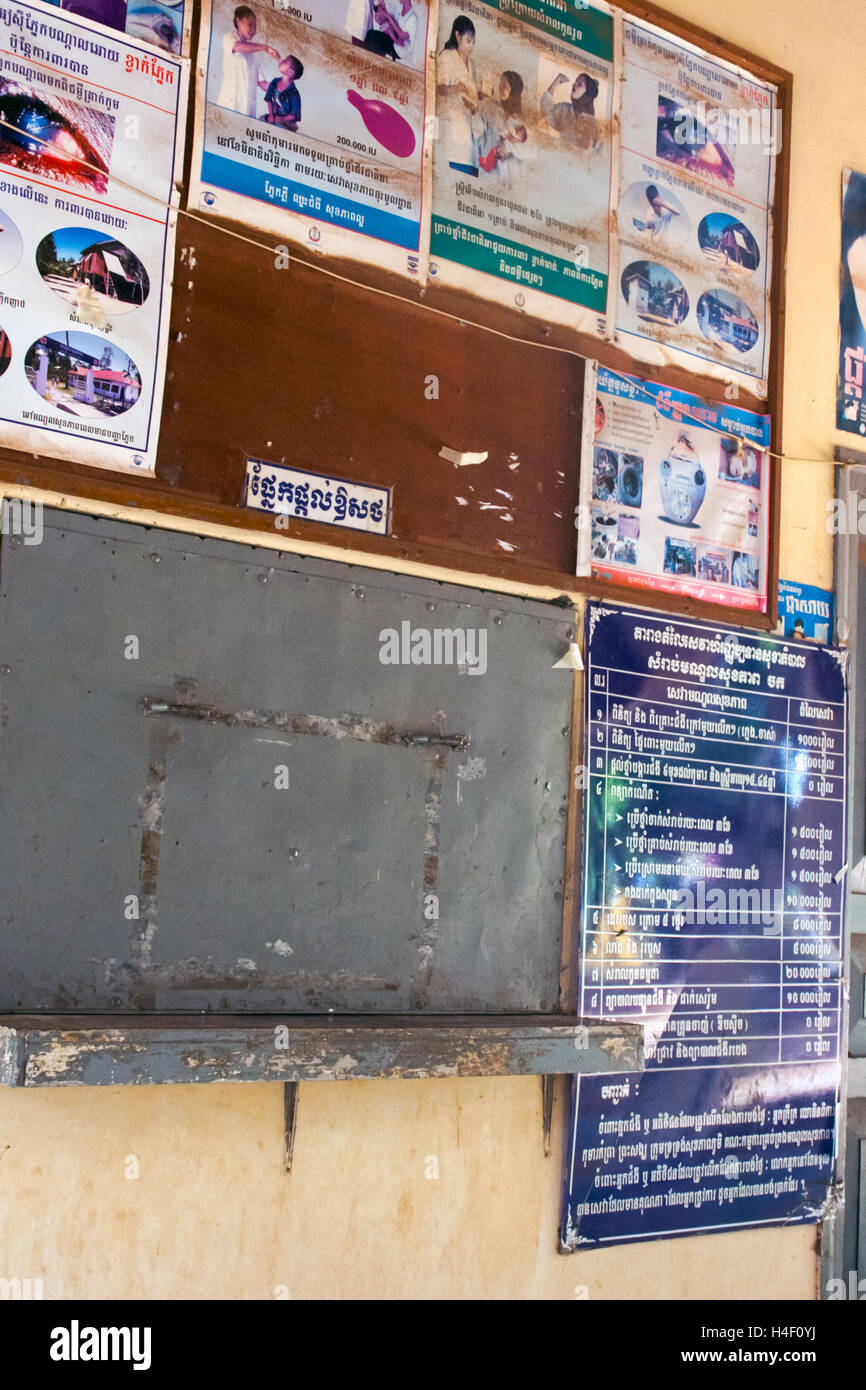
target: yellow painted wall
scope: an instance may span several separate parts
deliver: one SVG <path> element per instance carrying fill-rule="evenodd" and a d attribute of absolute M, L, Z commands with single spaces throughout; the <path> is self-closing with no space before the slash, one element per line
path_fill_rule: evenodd
<path fill-rule="evenodd" d="M 271 1299 L 280 1285 L 295 1299 L 435 1298 L 812 1298 L 815 1290 L 814 1227 L 682 1240 L 562 1257 L 555 1247 L 562 1168 L 559 1125 L 551 1158 L 543 1158 L 539 1080 L 524 1078 L 471 1081 L 320 1082 L 301 1085 L 293 1172 L 282 1172 L 282 1087 L 248 1084 L 12 1092 L 0 1097 L 0 1227 L 6 1274 L 43 1279 L 45 1298 Z M 138 1158 L 139 1178 L 126 1178 L 129 1154 Z"/>
<path fill-rule="evenodd" d="M 543 1158 L 538 1080 L 347 1082 L 302 1085 L 293 1173 L 282 1172 L 282 1089 L 276 1085 L 192 1086 L 0 1092 L 0 1277 L 43 1278 L 46 1298 L 273 1298 L 280 1287 L 296 1298 L 813 1298 L 817 1288 L 816 1228 L 769 1229 L 562 1256 L 556 1250 L 562 1163 L 562 1094 L 558 1099 L 552 1157 Z M 670 0 L 669 9 L 787 67 L 796 74 L 788 274 L 784 450 L 827 460 L 844 437 L 833 432 L 837 340 L 840 174 L 843 164 L 866 170 L 866 126 L 861 119 L 863 56 L 866 52 L 866 6 L 837 0 Z M 831 587 L 832 547 L 823 519 L 833 484 L 831 467 L 792 463 L 785 465 L 781 575 Z"/>

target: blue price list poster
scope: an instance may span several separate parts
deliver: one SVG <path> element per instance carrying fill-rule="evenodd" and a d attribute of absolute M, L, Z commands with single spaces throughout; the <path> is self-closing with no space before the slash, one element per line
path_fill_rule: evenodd
<path fill-rule="evenodd" d="M 561 1244 L 573 1248 L 757 1225 L 817 1220 L 831 1179 L 835 1152 L 842 1014 L 844 868 L 846 861 L 846 688 L 842 653 L 826 648 L 638 610 L 590 604 L 586 622 L 586 796 L 579 1003 L 580 1016 L 643 1024 L 647 1041 L 647 1072 L 575 1079 Z"/>

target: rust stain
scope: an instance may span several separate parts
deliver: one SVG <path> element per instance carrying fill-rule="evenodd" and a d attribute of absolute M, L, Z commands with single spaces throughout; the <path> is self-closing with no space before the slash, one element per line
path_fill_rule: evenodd
<path fill-rule="evenodd" d="M 411 987 L 411 1003 L 413 1008 L 425 1009 L 430 1007 L 434 957 L 440 930 L 438 905 L 434 915 L 427 917 L 426 902 L 428 895 L 437 893 L 438 884 L 441 818 L 442 786 L 447 754 L 439 749 L 428 754 L 429 773 L 425 800 L 424 863 L 421 914 L 418 942 L 418 969 Z"/>
<path fill-rule="evenodd" d="M 139 802 L 142 830 L 139 866 L 139 919 L 134 923 L 131 944 L 133 962 L 140 973 L 150 966 L 153 939 L 157 928 L 157 884 L 165 794 L 167 751 L 173 734 L 167 725 L 155 725 L 151 732 L 149 763 L 145 791 Z M 150 1009 L 155 1007 L 155 997 L 151 991 L 135 986 L 130 995 L 131 1002 L 138 1008 Z"/>
<path fill-rule="evenodd" d="M 262 729 L 275 729 L 296 734 L 357 740 L 371 743 L 410 746 L 441 746 L 462 750 L 468 748 L 470 740 L 467 735 L 447 735 L 438 731 L 400 730 L 392 725 L 348 714 L 337 717 L 246 709 L 228 710 L 211 703 L 196 703 L 161 700 L 157 697 L 145 697 L 138 706 L 144 715 L 194 719 L 204 723 Z"/>
<path fill-rule="evenodd" d="M 253 961 L 242 961 L 228 968 L 210 959 L 187 958 L 173 963 L 151 968 L 114 960 L 105 960 L 107 982 L 114 985 L 139 981 L 142 987 L 152 989 L 234 989 L 246 987 L 299 990 L 309 993 L 363 989 L 389 991 L 398 991 L 402 983 L 400 979 L 377 975 L 360 975 L 347 970 L 328 972 L 259 970 Z"/>

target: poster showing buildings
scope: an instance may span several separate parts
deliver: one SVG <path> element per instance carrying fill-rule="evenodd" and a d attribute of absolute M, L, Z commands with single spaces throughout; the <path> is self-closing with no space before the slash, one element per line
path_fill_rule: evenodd
<path fill-rule="evenodd" d="M 613 33 L 612 16 L 608 9 L 547 0 L 473 0 L 465 4 L 440 3 L 436 64 L 436 134 L 433 158 L 434 190 L 429 273 L 438 280 L 551 320 L 604 336 L 608 285 Z"/>
<path fill-rule="evenodd" d="M 866 436 L 866 374 L 863 369 L 866 362 L 866 175 L 846 169 L 843 174 L 840 304 L 840 355 L 837 397 L 836 428 L 848 432 Z"/>
<path fill-rule="evenodd" d="M 174 242 L 173 183 L 180 167 L 186 82 L 185 62 L 70 15 L 54 7 L 30 2 L 0 11 L 0 46 L 6 54 L 0 75 L 0 441 L 8 447 L 112 469 L 153 473 L 161 409 Z"/>
<path fill-rule="evenodd" d="M 154 46 L 177 56 L 189 50 L 185 46 L 185 0 L 48 0 L 68 13 L 105 25 L 132 38 L 150 43 Z M 188 28 L 190 5 L 186 9 L 186 23 Z"/>
<path fill-rule="evenodd" d="M 216 0 L 203 4 L 199 64 L 206 77 L 199 87 L 190 205 L 254 225 L 280 238 L 418 276 L 422 257 L 423 160 L 428 10 L 426 0 L 305 0 L 297 7 L 273 0 L 246 5 Z"/>
<path fill-rule="evenodd" d="M 843 654 L 834 649 L 656 613 L 592 604 L 587 607 L 585 648 L 587 783 L 578 1017 L 642 1024 L 645 1033 L 646 1072 L 576 1077 L 561 1242 L 569 1249 L 759 1225 L 820 1220 L 834 1171 L 844 1012 L 843 975 L 846 838 L 846 695 Z"/>
<path fill-rule="evenodd" d="M 587 371 L 584 412 L 586 424 L 581 473 L 582 506 L 579 515 L 578 572 L 633 586 L 684 594 L 741 609 L 767 611 L 767 582 L 770 418 L 599 368 Z"/>
<path fill-rule="evenodd" d="M 656 364 L 672 363 L 740 384 L 754 394 L 765 396 L 768 352 L 771 231 L 775 160 L 781 129 L 773 87 L 650 26 L 626 20 L 624 27 L 620 179 L 618 210 L 619 247 L 616 294 L 616 338 L 629 353 Z"/>

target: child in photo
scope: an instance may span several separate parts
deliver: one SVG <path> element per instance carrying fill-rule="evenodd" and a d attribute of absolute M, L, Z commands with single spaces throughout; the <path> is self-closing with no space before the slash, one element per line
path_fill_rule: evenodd
<path fill-rule="evenodd" d="M 216 104 L 255 118 L 258 90 L 266 91 L 269 86 L 262 73 L 262 61 L 264 55 L 279 61 L 279 53 L 274 47 L 255 41 L 257 25 L 256 17 L 251 8 L 242 5 L 235 9 L 233 19 L 234 29 L 223 36 L 223 54 L 222 79 Z"/>
<path fill-rule="evenodd" d="M 300 59 L 293 55 L 289 55 L 279 62 L 280 76 L 273 79 L 267 88 L 265 98 L 268 109 L 266 121 L 293 131 L 297 130 L 301 117 L 301 98 L 295 84 L 303 75 L 304 67 Z"/>
<path fill-rule="evenodd" d="M 509 182 L 514 169 L 505 162 L 518 156 L 518 150 L 512 147 L 527 143 L 527 128 L 522 122 L 510 122 L 494 147 L 486 155 L 479 157 L 479 166 L 487 173 L 498 172 L 503 179 Z"/>
<path fill-rule="evenodd" d="M 486 96 L 481 103 L 480 114 L 483 121 L 484 133 L 480 143 L 479 168 L 488 174 L 497 174 L 508 187 L 512 184 L 514 175 L 531 152 L 527 147 L 528 132 L 522 113 L 523 80 L 519 73 L 510 70 L 502 73 L 499 80 L 498 99 Z"/>

